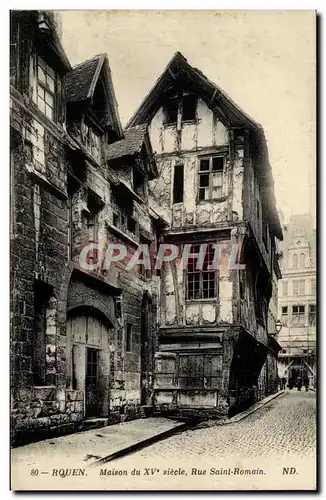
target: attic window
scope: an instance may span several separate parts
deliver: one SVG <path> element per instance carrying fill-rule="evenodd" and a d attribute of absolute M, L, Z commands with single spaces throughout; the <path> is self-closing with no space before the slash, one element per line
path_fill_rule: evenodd
<path fill-rule="evenodd" d="M 180 108 L 181 121 L 192 121 L 196 119 L 197 99 L 196 95 L 191 95 L 187 94 L 182 96 L 182 102 L 179 102 L 181 98 L 176 96 L 168 98 L 165 104 L 165 124 L 176 124 L 178 120 L 178 114 Z"/>
<path fill-rule="evenodd" d="M 196 119 L 197 97 L 193 95 L 184 95 L 182 98 L 182 121 L 189 121 L 194 120 Z"/>
<path fill-rule="evenodd" d="M 165 122 L 166 124 L 170 124 L 177 123 L 178 109 L 178 99 L 177 97 L 173 97 L 168 99 L 165 104 Z"/>

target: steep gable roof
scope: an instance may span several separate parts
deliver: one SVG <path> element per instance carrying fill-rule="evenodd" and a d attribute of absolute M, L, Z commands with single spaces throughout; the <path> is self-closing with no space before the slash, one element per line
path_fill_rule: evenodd
<path fill-rule="evenodd" d="M 199 96 L 218 117 L 226 128 L 245 128 L 251 131 L 257 155 L 257 174 L 261 185 L 264 189 L 270 207 L 269 222 L 273 232 L 279 240 L 283 239 L 282 230 L 276 207 L 276 203 L 274 191 L 274 184 L 271 167 L 269 162 L 267 144 L 263 128 L 237 105 L 222 89 L 212 82 L 199 70 L 191 66 L 181 53 L 177 52 L 172 59 L 127 124 L 126 128 L 145 123 L 149 123 L 157 111 L 163 104 L 165 95 L 172 87 L 192 91 Z"/>
<path fill-rule="evenodd" d="M 107 96 L 109 103 L 111 119 L 106 125 L 111 125 L 121 138 L 123 136 L 123 132 L 118 112 L 118 107 L 115 95 L 108 58 L 106 54 L 99 54 L 90 59 L 83 62 L 73 67 L 71 71 L 66 74 L 64 80 L 67 105 L 71 105 L 89 101 L 91 104 L 94 94 L 101 73 L 103 76 Z"/>
<path fill-rule="evenodd" d="M 96 56 L 73 67 L 73 68 L 66 76 L 65 81 L 66 97 L 67 103 L 82 101 L 91 98 L 95 87 L 98 75 L 102 67 L 104 60 L 104 55 L 98 55 Z"/>
<path fill-rule="evenodd" d="M 111 160 L 127 156 L 132 156 L 140 151 L 144 142 L 145 136 L 147 129 L 147 124 L 143 124 L 125 130 L 124 134 L 124 138 L 111 144 L 107 148 L 107 159 Z"/>
<path fill-rule="evenodd" d="M 199 95 L 208 104 L 210 108 L 215 110 L 223 124 L 228 127 L 244 126 L 256 128 L 261 126 L 256 122 L 237 105 L 232 100 L 222 89 L 212 82 L 199 70 L 191 66 L 183 55 L 179 52 L 177 52 L 167 66 L 162 74 L 151 89 L 127 124 L 127 128 L 141 123 L 148 122 L 156 112 L 161 104 L 161 97 L 172 85 L 181 89 L 186 87 Z"/>

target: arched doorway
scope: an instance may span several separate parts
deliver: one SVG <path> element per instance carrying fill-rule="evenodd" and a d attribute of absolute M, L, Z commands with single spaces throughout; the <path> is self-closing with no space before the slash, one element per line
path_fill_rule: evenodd
<path fill-rule="evenodd" d="M 108 415 L 109 407 L 109 386 L 110 364 L 109 337 L 109 330 L 112 326 L 104 315 L 95 309 L 88 307 L 79 307 L 69 312 L 67 320 L 67 336 L 69 355 L 71 356 L 70 371 L 70 385 L 71 389 L 84 392 L 84 413 L 86 417 L 103 417 Z"/>
<path fill-rule="evenodd" d="M 140 377 L 141 389 L 141 405 L 148 405 L 152 382 L 153 351 L 152 334 L 152 309 L 151 300 L 148 294 L 146 292 L 143 296 L 141 308 L 141 373 Z"/>

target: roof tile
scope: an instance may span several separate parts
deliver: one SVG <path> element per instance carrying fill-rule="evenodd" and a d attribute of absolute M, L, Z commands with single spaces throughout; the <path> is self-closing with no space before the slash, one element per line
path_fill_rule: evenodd
<path fill-rule="evenodd" d="M 131 156 L 140 151 L 142 145 L 144 141 L 145 134 L 147 129 L 147 124 L 143 124 L 124 130 L 124 139 L 117 141 L 108 146 L 107 155 L 108 160 L 111 160 L 127 156 Z"/>
<path fill-rule="evenodd" d="M 89 90 L 91 86 L 94 76 L 99 64 L 104 56 L 98 55 L 73 67 L 71 71 L 67 73 L 64 80 L 65 86 L 67 103 L 82 101 L 87 99 Z"/>

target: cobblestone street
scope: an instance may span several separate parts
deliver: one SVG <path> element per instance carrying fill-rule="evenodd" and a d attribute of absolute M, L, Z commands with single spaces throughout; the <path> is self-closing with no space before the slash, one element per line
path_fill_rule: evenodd
<path fill-rule="evenodd" d="M 119 466 L 123 466 L 126 461 L 159 457 L 163 459 L 172 459 L 176 457 L 199 458 L 222 458 L 226 459 L 239 456 L 251 458 L 258 457 L 270 458 L 294 456 L 303 457 L 314 457 L 316 452 L 316 392 L 300 392 L 293 390 L 286 392 L 243 420 L 233 424 L 192 430 L 179 434 L 155 444 L 119 461 Z"/>

